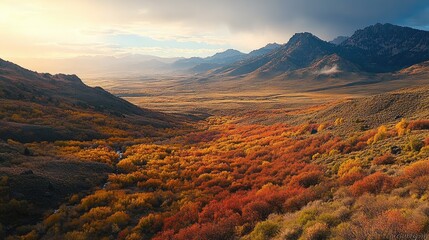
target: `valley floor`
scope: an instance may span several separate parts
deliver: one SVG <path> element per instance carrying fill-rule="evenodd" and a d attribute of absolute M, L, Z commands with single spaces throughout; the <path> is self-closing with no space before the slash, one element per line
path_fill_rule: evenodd
<path fill-rule="evenodd" d="M 119 89 L 115 83 L 104 82 L 105 89 L 116 89 L 114 93 L 130 101 L 152 109 L 163 109 L 167 112 L 198 115 L 203 120 L 196 120 L 186 129 L 165 128 L 157 137 L 128 137 L 122 132 L 117 136 L 89 141 L 64 141 L 21 143 L 11 140 L 0 144 L 8 152 L 0 154 L 0 171 L 8 173 L 0 181 L 0 190 L 5 193 L 0 202 L 0 235 L 12 239 L 210 239 L 390 239 L 426 239 L 429 232 L 429 122 L 429 98 L 427 88 L 420 88 L 367 98 L 360 94 L 345 93 L 333 96 L 326 93 L 303 92 L 298 94 L 274 89 L 248 90 L 242 92 L 201 90 L 195 95 L 198 86 L 176 88 L 179 80 L 164 81 L 162 86 L 156 78 L 144 82 L 124 79 Z M 40 218 L 23 221 L 40 203 L 27 198 L 25 193 L 17 194 L 14 183 L 18 176 L 22 178 L 38 177 L 46 173 L 39 168 L 40 161 L 55 169 L 52 158 L 63 160 L 57 164 L 80 162 L 90 169 L 97 165 L 106 178 L 100 181 L 88 172 L 83 183 L 76 182 L 72 184 L 96 183 L 92 188 L 72 189 L 64 196 L 61 204 L 53 204 L 42 213 L 36 211 Z M 48 176 L 52 179 L 77 179 L 66 174 L 62 176 Z M 403 103 L 408 100 L 408 109 L 395 108 L 395 103 Z M 60 181 L 51 183 L 55 189 L 66 183 Z M 55 191 L 47 185 L 47 193 Z"/>

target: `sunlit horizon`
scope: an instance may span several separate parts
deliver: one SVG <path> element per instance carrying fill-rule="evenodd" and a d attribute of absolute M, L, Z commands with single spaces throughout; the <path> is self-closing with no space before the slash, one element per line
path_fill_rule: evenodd
<path fill-rule="evenodd" d="M 40 70 L 51 70 L 39 66 L 40 60 L 49 60 L 85 57 L 120 57 L 130 55 L 149 55 L 167 58 L 190 57 L 206 57 L 228 49 L 236 49 L 246 53 L 274 42 L 284 44 L 296 32 L 311 32 L 322 39 L 330 40 L 340 35 L 350 36 L 356 29 L 380 22 L 386 22 L 423 29 L 428 29 L 425 19 L 429 9 L 424 7 L 424 1 L 411 1 L 405 4 L 394 0 L 388 7 L 376 1 L 366 1 L 350 4 L 344 4 L 335 0 L 319 4 L 309 4 L 304 1 L 287 0 L 289 1 L 274 0 L 269 5 L 259 1 L 222 1 L 216 2 L 191 0 L 169 1 L 107 1 L 56 1 L 42 0 L 18 2 L 10 0 L 3 0 L 0 4 L 0 24 L 2 24 L 2 37 L 0 41 L 0 58 L 16 62 Z M 336 7 L 336 11 L 331 10 L 332 5 Z"/>

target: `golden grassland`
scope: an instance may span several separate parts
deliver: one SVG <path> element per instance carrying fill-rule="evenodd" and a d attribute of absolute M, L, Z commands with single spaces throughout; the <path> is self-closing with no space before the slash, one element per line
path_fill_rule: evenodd
<path fill-rule="evenodd" d="M 263 79 L 240 77 L 222 77 L 189 75 L 173 76 L 163 75 L 148 77 L 89 77 L 84 80 L 89 86 L 101 86 L 110 92 L 140 106 L 164 112 L 202 114 L 209 113 L 217 115 L 234 115 L 238 112 L 247 112 L 251 110 L 289 110 L 294 109 L 298 110 L 323 103 L 330 103 L 344 99 L 365 97 L 409 87 L 427 85 L 427 71 L 419 74 L 411 74 L 407 72 L 403 72 L 384 74 L 362 75 L 348 75 L 344 77 L 332 77 L 310 78 L 289 76 Z"/>
<path fill-rule="evenodd" d="M 91 141 L 62 141 L 22 144 L 11 140 L 3 144 L 5 148 L 18 149 L 24 156 L 26 148 L 31 154 L 30 159 L 50 157 L 105 164 L 113 169 L 107 176 L 106 183 L 88 192 L 75 192 L 54 212 L 47 210 L 42 220 L 34 225 L 27 225 L 19 221 L 35 206 L 30 201 L 18 200 L 9 194 L 2 195 L 2 230 L 4 235 L 10 226 L 4 222 L 18 224 L 8 239 L 22 238 L 27 239 L 159 239 L 323 239 L 327 238 L 348 239 L 388 238 L 400 234 L 410 234 L 420 236 L 428 231 L 429 206 L 427 202 L 429 190 L 427 183 L 429 172 L 429 121 L 403 120 L 371 129 L 341 134 L 337 131 L 350 120 L 346 118 L 328 122 L 317 122 L 294 125 L 284 123 L 268 124 L 252 124 L 240 121 L 240 117 L 228 117 L 214 116 L 198 123 L 194 131 L 166 136 L 157 140 L 116 137 Z M 26 159 L 17 162 L 3 161 L 2 165 L 32 167 Z M 3 191 L 11 193 L 9 178 L 4 176 L 1 181 Z M 391 146 L 398 146 L 402 153 L 396 154 L 391 152 Z M 123 158 L 119 158 L 118 149 L 123 152 Z M 12 152 L 13 157 L 21 155 Z"/>
<path fill-rule="evenodd" d="M 175 113 L 209 113 L 219 115 L 235 115 L 239 112 L 246 112 L 257 109 L 274 110 L 302 109 L 303 107 L 317 105 L 323 102 L 331 102 L 335 100 L 352 97 L 359 97 L 360 95 L 347 93 L 331 95 L 330 93 L 321 93 L 301 91 L 297 92 L 295 88 L 289 87 L 277 86 L 269 87 L 269 84 L 258 85 L 252 84 L 245 81 L 237 81 L 227 80 L 207 82 L 196 77 L 186 76 L 172 78 L 165 76 L 160 76 L 152 78 L 145 77 L 113 78 L 89 78 L 84 81 L 91 86 L 97 86 L 101 85 L 107 90 L 139 106 L 164 112 Z"/>

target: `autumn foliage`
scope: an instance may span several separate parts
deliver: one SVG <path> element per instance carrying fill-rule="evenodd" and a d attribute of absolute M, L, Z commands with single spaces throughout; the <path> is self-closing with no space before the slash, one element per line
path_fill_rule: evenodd
<path fill-rule="evenodd" d="M 97 239 L 113 237 L 117 239 L 184 239 L 268 239 L 274 237 L 312 239 L 323 239 L 332 236 L 339 236 L 348 239 L 353 238 L 348 229 L 355 231 L 356 236 L 363 234 L 358 227 L 361 222 L 370 223 L 384 222 L 375 229 L 369 229 L 376 239 L 377 233 L 390 234 L 390 228 L 399 228 L 401 233 L 412 233 L 421 232 L 425 229 L 420 218 L 422 212 L 407 213 L 400 211 L 393 205 L 383 205 L 383 201 L 375 201 L 378 205 L 369 212 L 362 210 L 369 198 L 394 195 L 406 196 L 412 194 L 421 198 L 428 192 L 429 161 L 418 161 L 393 174 L 383 170 L 387 165 L 396 166 L 404 162 L 400 155 L 384 154 L 386 147 L 375 158 L 366 154 L 369 150 L 390 140 L 396 134 L 384 126 L 354 135 L 340 136 L 325 127 L 315 132 L 319 125 L 313 123 L 294 126 L 283 124 L 266 125 L 234 123 L 212 118 L 208 127 L 189 133 L 154 142 L 143 139 L 134 142 L 129 139 L 87 142 L 73 141 L 58 141 L 43 150 L 56 155 L 104 163 L 114 167 L 115 172 L 110 174 L 105 185 L 85 196 L 75 196 L 57 212 L 46 217 L 36 233 L 47 238 L 78 239 Z M 340 127 L 343 121 L 332 124 L 331 128 Z M 36 145 L 30 145 L 39 154 Z M 404 203 L 408 210 L 413 207 Z M 120 147 L 119 142 L 128 142 Z M 116 149 L 125 150 L 119 154 Z M 419 218 L 414 221 L 411 216 Z"/>
<path fill-rule="evenodd" d="M 416 121 L 412 121 L 408 124 L 408 128 L 412 130 L 422 130 L 429 129 L 429 120 L 414 120 Z"/>

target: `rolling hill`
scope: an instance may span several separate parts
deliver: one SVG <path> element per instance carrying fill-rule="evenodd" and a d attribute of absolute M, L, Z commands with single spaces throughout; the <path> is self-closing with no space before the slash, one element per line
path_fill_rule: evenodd
<path fill-rule="evenodd" d="M 111 94 L 99 87 L 92 88 L 87 86 L 75 75 L 68 75 L 60 74 L 54 75 L 37 73 L 0 59 L 0 108 L 1 115 L 0 137 L 5 140 L 9 138 L 26 142 L 37 141 L 67 139 L 89 139 L 112 135 L 106 129 L 110 127 L 121 130 L 128 129 L 141 125 L 153 128 L 162 128 L 171 127 L 178 123 L 174 121 L 172 117 L 165 114 L 141 108 Z M 108 124 L 100 119 L 114 118 L 124 126 Z"/>

